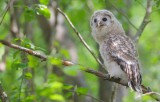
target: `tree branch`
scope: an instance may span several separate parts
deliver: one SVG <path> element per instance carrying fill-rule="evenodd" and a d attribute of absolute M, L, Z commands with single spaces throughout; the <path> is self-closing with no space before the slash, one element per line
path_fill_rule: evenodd
<path fill-rule="evenodd" d="M 120 10 L 113 4 L 112 3 L 111 1 L 106 1 L 109 2 L 111 4 L 114 9 L 125 17 L 130 25 L 135 29 L 138 30 L 138 28 L 130 21 L 128 16 L 122 11 Z"/>
<path fill-rule="evenodd" d="M 94 97 L 89 94 L 85 94 L 77 92 L 76 90 L 71 91 L 69 90 L 65 90 L 73 93 L 78 93 L 78 95 L 83 95 L 91 98 L 97 101 L 98 102 L 105 102 L 102 100 L 98 99 Z"/>
<path fill-rule="evenodd" d="M 48 58 L 44 55 L 43 55 L 40 53 L 27 48 L 14 44 L 13 44 L 9 42 L 4 40 L 0 40 L 0 44 L 1 42 L 2 44 L 12 48 L 17 49 L 29 54 L 39 58 L 43 60 L 41 61 L 44 61 Z"/>
<path fill-rule="evenodd" d="M 144 29 L 149 22 L 151 22 L 151 20 L 149 18 L 152 11 L 152 0 L 147 0 L 147 6 L 146 10 L 145 15 L 141 24 L 135 36 L 134 37 L 134 42 L 137 42 L 141 35 Z"/>
<path fill-rule="evenodd" d="M 93 68 L 84 67 L 85 66 L 83 65 L 74 63 L 70 61 L 62 60 L 61 61 L 62 65 L 67 66 L 78 65 L 83 67 L 81 70 L 82 70 L 86 72 L 94 75 L 105 80 L 106 80 L 120 84 L 124 86 L 128 87 L 128 84 L 124 82 L 119 78 L 114 77 L 110 77 L 110 75 L 99 71 L 93 70 Z M 40 53 L 24 47 L 14 44 L 12 44 L 9 42 L 4 40 L 0 40 L 0 44 L 1 43 L 6 46 L 19 50 L 34 56 L 39 58 L 43 60 L 44 61 L 48 60 L 47 59 L 47 56 L 45 55 L 43 55 Z M 148 87 L 143 86 L 145 85 L 141 85 L 143 93 L 143 94 L 150 93 L 149 95 L 155 99 L 155 100 L 160 101 L 160 100 L 156 95 L 155 93 L 157 92 L 154 92 Z"/>
<path fill-rule="evenodd" d="M 7 12 L 10 7 L 14 2 L 16 0 L 10 0 L 10 1 L 7 5 L 4 12 L 4 16 L 2 12 L 2 18 L 0 22 L 0 26 L 1 25 L 4 19 Z"/>
<path fill-rule="evenodd" d="M 69 24 L 76 34 L 80 40 L 87 49 L 92 55 L 99 64 L 105 69 L 104 66 L 94 53 L 84 40 L 80 33 L 77 31 L 75 27 L 70 20 L 66 14 L 59 8 L 57 8 L 58 12 L 62 14 L 65 18 Z"/>

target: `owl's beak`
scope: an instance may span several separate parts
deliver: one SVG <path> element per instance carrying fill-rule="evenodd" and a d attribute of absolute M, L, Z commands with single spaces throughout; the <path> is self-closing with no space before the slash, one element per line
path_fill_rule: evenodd
<path fill-rule="evenodd" d="M 97 27 L 99 27 L 103 26 L 102 22 L 100 21 L 98 22 L 97 23 Z"/>

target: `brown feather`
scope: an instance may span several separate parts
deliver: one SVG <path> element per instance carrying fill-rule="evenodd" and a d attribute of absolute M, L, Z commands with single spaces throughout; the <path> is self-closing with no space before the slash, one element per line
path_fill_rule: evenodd
<path fill-rule="evenodd" d="M 107 43 L 107 49 L 105 50 L 108 50 L 111 58 L 114 59 L 114 60 L 127 75 L 128 77 L 128 83 L 131 88 L 136 91 L 141 92 L 141 86 L 140 88 L 141 82 L 141 76 L 140 72 L 139 65 L 138 61 L 136 57 L 136 51 L 131 41 L 124 35 L 112 35 L 114 34 L 110 35 L 108 40 Z"/>

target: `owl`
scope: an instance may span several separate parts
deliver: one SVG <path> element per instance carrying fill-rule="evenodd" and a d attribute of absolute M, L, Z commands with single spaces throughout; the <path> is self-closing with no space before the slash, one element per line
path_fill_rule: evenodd
<path fill-rule="evenodd" d="M 99 48 L 100 54 L 104 62 L 104 64 L 108 71 L 111 77 L 113 76 L 121 79 L 122 82 L 127 83 L 129 87 L 137 92 L 142 93 L 141 84 L 142 80 L 140 71 L 139 64 L 137 56 L 137 52 L 133 43 L 130 38 L 125 35 L 125 32 L 121 24 L 111 12 L 107 10 L 97 10 L 99 11 L 95 11 L 91 18 L 90 23 L 92 34 L 92 35 L 95 40 L 99 45 Z"/>

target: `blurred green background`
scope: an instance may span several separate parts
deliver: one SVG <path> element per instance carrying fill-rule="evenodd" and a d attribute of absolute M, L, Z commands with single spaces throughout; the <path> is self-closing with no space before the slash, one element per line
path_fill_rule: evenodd
<path fill-rule="evenodd" d="M 138 29 L 145 15 L 147 0 L 9 0 L 0 0 L 0 19 L 2 19 L 6 11 L 6 7 L 8 3 L 12 3 L 6 14 L 0 27 L 0 39 L 2 39 L 39 52 L 48 56 L 48 61 L 42 61 L 37 58 L 14 49 L 12 49 L 0 44 L 0 81 L 6 94 L 7 92 L 9 102 L 110 102 L 113 91 L 112 90 L 113 83 L 100 79 L 95 76 L 82 71 L 79 65 L 64 67 L 60 62 L 61 59 L 84 65 L 86 67 L 90 67 L 97 71 L 102 69 L 93 57 L 84 46 L 66 20 L 55 8 L 59 8 L 66 13 L 76 28 L 81 34 L 87 43 L 96 54 L 97 56 L 99 55 L 98 46 L 92 38 L 89 24 L 91 16 L 95 10 L 104 9 L 110 10 L 122 24 L 125 30 L 127 35 L 133 38 L 137 31 L 129 22 L 130 21 Z M 160 11 L 159 0 L 152 0 L 152 12 L 150 16 L 151 21 L 145 28 L 136 46 L 139 54 L 139 59 L 142 75 L 144 85 L 149 87 L 156 92 L 160 92 L 160 74 L 159 76 L 160 68 Z M 137 98 L 137 95 L 128 88 L 119 86 L 116 93 L 114 102 L 154 102 L 154 99 L 147 95 Z"/>

